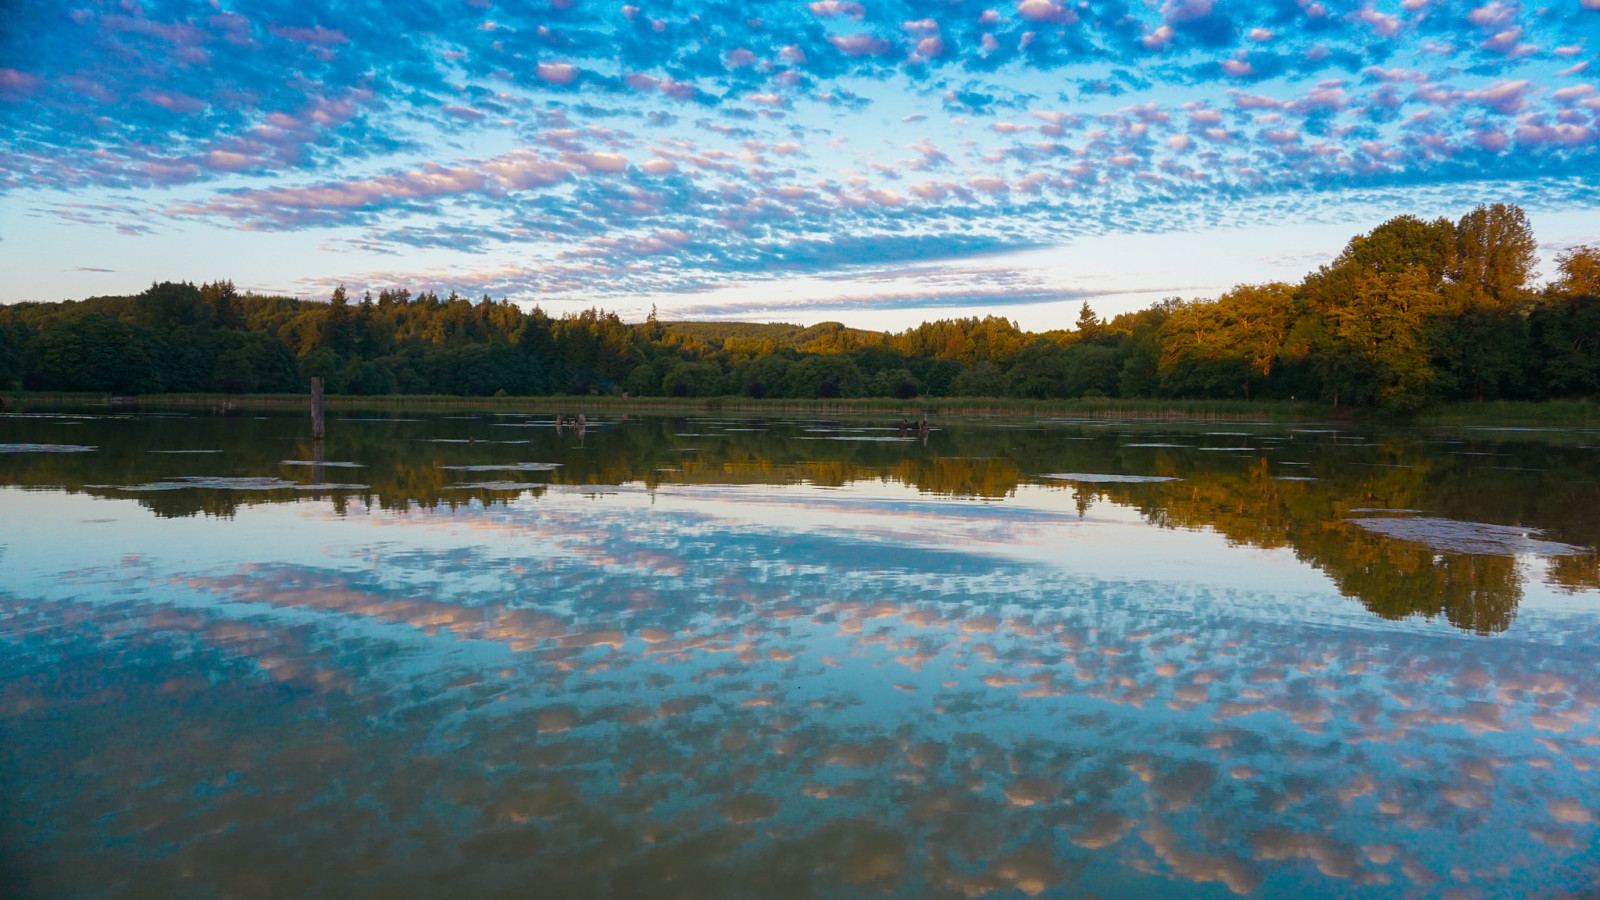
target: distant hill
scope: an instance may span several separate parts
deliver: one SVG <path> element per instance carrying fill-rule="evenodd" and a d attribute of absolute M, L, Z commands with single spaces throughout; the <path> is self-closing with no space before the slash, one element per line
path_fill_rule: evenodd
<path fill-rule="evenodd" d="M 661 327 L 668 332 L 690 338 L 720 349 L 730 339 L 744 341 L 771 341 L 780 346 L 788 346 L 800 349 L 822 342 L 835 343 L 842 342 L 856 346 L 877 343 L 887 338 L 886 333 L 846 327 L 840 322 L 824 322 L 808 327 L 784 323 L 717 322 L 662 322 Z"/>

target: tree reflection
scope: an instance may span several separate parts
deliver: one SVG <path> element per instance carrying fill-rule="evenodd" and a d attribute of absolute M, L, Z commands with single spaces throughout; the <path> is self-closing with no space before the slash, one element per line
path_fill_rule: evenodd
<path fill-rule="evenodd" d="M 314 458 L 299 417 L 128 417 L 76 425 L 72 438 L 99 446 L 95 453 L 0 455 L 0 485 L 53 488 L 135 500 L 158 516 L 232 516 L 242 506 L 326 498 L 341 515 L 349 502 L 395 511 L 499 504 L 540 495 L 552 485 L 718 485 L 895 483 L 941 497 L 1002 500 L 1026 484 L 1076 492 L 1080 515 L 1102 500 L 1137 510 L 1150 523 L 1163 527 L 1212 530 L 1241 546 L 1290 549 L 1377 615 L 1394 620 L 1420 614 L 1478 633 L 1503 632 L 1514 620 L 1527 567 L 1513 547 L 1494 553 L 1469 552 L 1373 533 L 1351 525 L 1352 518 L 1414 510 L 1460 522 L 1523 526 L 1582 551 L 1548 558 L 1548 581 L 1565 591 L 1600 590 L 1600 497 L 1590 453 L 1571 439 L 1427 441 L 1413 431 L 1367 438 L 1260 427 L 1247 434 L 1209 434 L 1206 426 L 1105 426 L 948 423 L 926 435 L 904 436 L 891 423 L 633 417 L 591 422 L 585 438 L 555 429 L 552 417 L 484 416 L 334 421 L 322 458 L 360 466 L 327 470 L 360 487 L 268 490 L 128 490 L 190 475 L 247 475 L 313 484 L 311 468 L 281 465 L 284 460 Z M 1056 471 L 1170 476 L 1172 482 L 1065 484 L 1040 477 Z M 48 420 L 11 420 L 6 440 L 48 442 L 62 439 Z M 193 456 L 154 451 L 221 450 Z M 549 471 L 529 471 L 529 462 L 555 464 Z"/>

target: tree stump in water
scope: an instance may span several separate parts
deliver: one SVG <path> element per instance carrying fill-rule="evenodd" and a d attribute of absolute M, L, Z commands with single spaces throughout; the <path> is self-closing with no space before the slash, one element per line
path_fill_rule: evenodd
<path fill-rule="evenodd" d="M 323 378 L 314 376 L 310 381 L 311 397 L 312 435 L 314 440 L 321 441 L 325 435 L 324 404 L 324 395 Z"/>

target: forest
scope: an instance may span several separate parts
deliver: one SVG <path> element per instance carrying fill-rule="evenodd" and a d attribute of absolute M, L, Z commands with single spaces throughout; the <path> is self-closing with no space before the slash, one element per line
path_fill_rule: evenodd
<path fill-rule="evenodd" d="M 1478 207 L 1456 221 L 1399 216 L 1351 239 L 1339 256 L 1297 282 L 1241 285 L 1214 299 L 1171 299 L 1105 320 L 1084 303 L 1074 329 L 1031 333 L 1000 317 L 943 319 L 898 332 L 864 331 L 829 322 L 813 326 L 647 320 L 630 324 L 599 308 L 559 317 L 508 302 L 387 287 L 355 297 L 342 286 L 325 302 L 239 292 L 231 281 L 155 284 L 139 295 L 0 305 L 0 389 L 113 393 L 295 393 L 320 376 L 331 394 L 726 396 L 782 398 L 926 397 L 1299 399 L 1404 413 L 1451 401 L 1580 398 L 1600 395 L 1600 248 L 1580 245 L 1561 252 L 1553 278 L 1535 287 L 1537 241 L 1522 209 L 1497 203 Z"/>

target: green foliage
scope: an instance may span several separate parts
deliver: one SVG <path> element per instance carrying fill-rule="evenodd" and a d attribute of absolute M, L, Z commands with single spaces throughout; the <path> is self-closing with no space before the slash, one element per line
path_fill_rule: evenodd
<path fill-rule="evenodd" d="M 807 355 L 791 366 L 786 374 L 787 388 L 785 395 L 792 398 L 817 398 L 824 399 L 858 397 L 865 393 L 863 380 L 860 372 L 852 360 L 842 355 Z"/>
<path fill-rule="evenodd" d="M 952 387 L 953 393 L 959 396 L 973 397 L 990 396 L 1006 396 L 1006 382 L 1005 375 L 998 365 L 988 360 L 982 360 L 967 368 L 955 378 Z"/>
<path fill-rule="evenodd" d="M 1018 354 L 1007 376 L 1010 396 L 1037 399 L 1046 399 L 1067 396 L 1068 361 L 1065 348 L 1053 341 L 1042 338 L 1033 341 Z"/>

